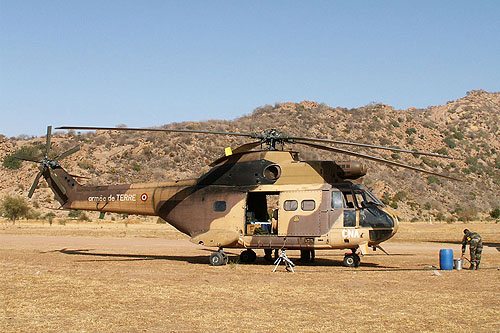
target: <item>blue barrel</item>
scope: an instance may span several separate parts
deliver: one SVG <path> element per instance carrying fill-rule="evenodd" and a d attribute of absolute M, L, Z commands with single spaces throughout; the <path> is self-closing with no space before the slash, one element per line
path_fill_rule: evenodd
<path fill-rule="evenodd" d="M 453 270 L 453 250 L 449 249 L 442 249 L 441 248 L 439 258 L 440 256 L 440 269 L 443 270 Z"/>

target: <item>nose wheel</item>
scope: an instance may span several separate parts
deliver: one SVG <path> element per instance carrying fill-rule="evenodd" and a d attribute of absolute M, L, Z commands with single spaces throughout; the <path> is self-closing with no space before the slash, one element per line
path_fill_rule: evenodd
<path fill-rule="evenodd" d="M 348 267 L 358 267 L 360 264 L 360 257 L 355 253 L 348 253 L 350 254 L 346 254 L 343 261 L 343 266 Z"/>

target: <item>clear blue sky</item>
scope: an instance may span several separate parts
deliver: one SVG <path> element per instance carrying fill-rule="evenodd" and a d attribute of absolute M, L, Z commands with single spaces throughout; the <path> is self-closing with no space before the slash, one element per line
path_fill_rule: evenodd
<path fill-rule="evenodd" d="M 397 108 L 420 107 L 442 104 L 465 95 L 470 90 L 500 91 L 500 1 L 203 1 L 40 1 L 0 0 L 0 133 L 8 136 L 44 134 L 47 125 L 80 125 L 113 126 L 119 124 L 142 127 L 191 120 L 232 119 L 252 112 L 256 107 L 277 102 L 311 100 L 334 106 L 355 107 L 365 105 L 373 101 L 387 103 Z"/>

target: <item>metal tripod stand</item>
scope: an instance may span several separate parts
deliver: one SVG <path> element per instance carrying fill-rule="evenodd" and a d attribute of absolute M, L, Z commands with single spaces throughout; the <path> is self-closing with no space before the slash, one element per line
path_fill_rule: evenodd
<path fill-rule="evenodd" d="M 275 272 L 279 265 L 283 262 L 285 265 L 286 271 L 291 272 L 289 271 L 294 272 L 293 266 L 294 268 L 295 264 L 287 257 L 286 252 L 286 250 L 281 250 L 279 257 L 278 257 L 274 263 L 275 265 L 273 272 Z"/>

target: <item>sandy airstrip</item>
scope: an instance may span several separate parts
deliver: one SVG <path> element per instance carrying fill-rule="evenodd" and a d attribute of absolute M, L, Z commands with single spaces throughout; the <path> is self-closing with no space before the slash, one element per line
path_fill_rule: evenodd
<path fill-rule="evenodd" d="M 91 331 L 135 332 L 140 331 L 237 331 L 241 332 L 264 331 L 300 331 L 315 332 L 333 330 L 354 332 L 379 331 L 478 331 L 487 332 L 500 331 L 500 224 L 489 222 L 442 224 L 404 223 L 395 237 L 382 245 L 391 255 L 377 251 L 363 257 L 361 267 L 354 269 L 341 267 L 344 251 L 318 251 L 316 263 L 302 265 L 297 262 L 299 251 L 289 251 L 290 258 L 297 263 L 296 273 L 287 273 L 282 266 L 273 274 L 273 265 L 265 262 L 259 250 L 257 263 L 248 265 L 238 264 L 237 255 L 242 251 L 228 249 L 230 264 L 222 267 L 208 266 L 209 249 L 190 243 L 186 237 L 167 225 L 108 223 L 73 223 L 49 225 L 31 221 L 13 225 L 3 220 L 0 224 L 0 332 Z M 485 245 L 480 271 L 446 271 L 426 270 L 431 266 L 439 267 L 439 249 L 451 248 L 457 258 L 460 253 L 460 241 L 464 227 L 482 233 Z"/>

